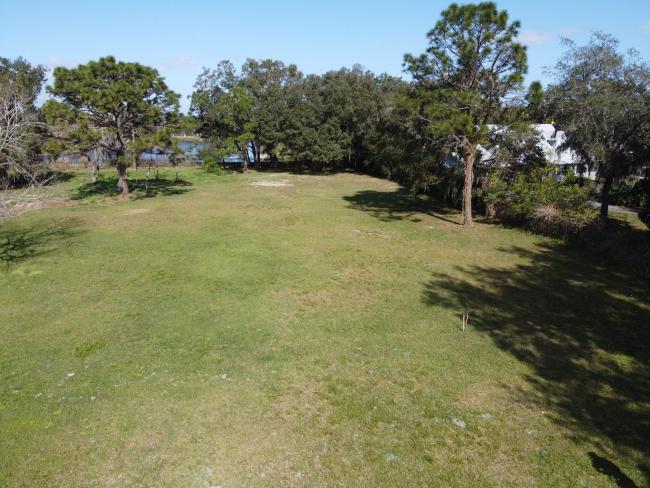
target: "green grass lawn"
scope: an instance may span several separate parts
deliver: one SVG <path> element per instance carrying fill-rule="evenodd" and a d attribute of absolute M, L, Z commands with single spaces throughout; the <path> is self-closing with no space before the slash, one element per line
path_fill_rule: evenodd
<path fill-rule="evenodd" d="M 0 486 L 126 486 L 223 487 L 250 486 L 647 486 L 650 479 L 650 375 L 649 356 L 650 298 L 648 282 L 556 241 L 485 223 L 464 231 L 458 213 L 406 195 L 390 182 L 353 174 L 320 176 L 272 173 L 215 176 L 184 168 L 179 183 L 168 170 L 144 192 L 141 172 L 134 200 L 117 200 L 113 171 L 92 186 L 84 173 L 60 184 L 59 193 L 71 199 L 56 206 L 32 212 L 12 221 L 0 236 L 0 338 Z M 461 332 L 461 313 L 470 312 L 469 330 Z M 292 186 L 252 186 L 265 179 Z"/>

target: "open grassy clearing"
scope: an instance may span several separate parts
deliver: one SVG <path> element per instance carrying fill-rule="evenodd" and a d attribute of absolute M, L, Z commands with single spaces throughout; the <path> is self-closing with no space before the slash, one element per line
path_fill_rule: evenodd
<path fill-rule="evenodd" d="M 10 242 L 0 235 L 2 314 L 0 320 L 0 485 L 17 486 L 527 486 L 646 486 L 650 478 L 648 454 L 650 391 L 648 352 L 649 284 L 618 268 L 604 266 L 559 242 L 484 223 L 469 232 L 458 226 L 459 215 L 405 195 L 393 183 L 349 173 L 326 176 L 261 173 L 215 177 L 185 168 L 178 184 L 169 170 L 146 197 L 125 202 L 97 195 L 97 191 L 114 193 L 113 171 L 92 187 L 83 174 L 61 184 L 60 191 L 75 203 L 32 212 L 10 223 Z M 287 186 L 251 186 L 251 181 L 287 181 Z M 461 312 L 470 311 L 470 330 L 461 333 Z"/>

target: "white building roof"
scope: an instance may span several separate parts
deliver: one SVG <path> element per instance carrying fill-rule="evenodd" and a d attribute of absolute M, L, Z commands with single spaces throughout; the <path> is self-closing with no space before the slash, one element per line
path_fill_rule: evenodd
<path fill-rule="evenodd" d="M 538 145 L 543 151 L 549 163 L 561 166 L 568 165 L 575 166 L 581 163 L 577 154 L 573 150 L 562 148 L 566 141 L 566 136 L 564 131 L 556 129 L 554 125 L 550 124 L 532 124 L 531 127 L 536 130 L 539 135 Z M 492 158 L 497 147 L 493 145 L 479 145 L 481 160 L 488 160 Z M 495 134 L 506 130 L 505 126 L 491 124 L 487 126 L 490 133 Z M 451 157 L 446 158 L 445 163 L 450 166 L 462 166 L 453 154 Z M 593 171 L 589 171 L 588 176 L 593 179 L 596 173 Z"/>

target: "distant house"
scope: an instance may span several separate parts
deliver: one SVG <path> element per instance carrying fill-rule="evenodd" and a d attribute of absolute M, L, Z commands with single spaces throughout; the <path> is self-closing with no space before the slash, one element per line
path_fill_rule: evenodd
<path fill-rule="evenodd" d="M 573 170 L 574 174 L 581 175 L 590 179 L 595 180 L 597 176 L 596 171 L 592 168 L 588 168 L 582 163 L 577 155 L 573 150 L 561 147 L 566 143 L 566 136 L 564 131 L 558 130 L 551 124 L 534 124 L 530 126 L 539 134 L 539 140 L 538 145 L 543 151 L 548 162 L 557 167 L 559 177 L 567 176 L 569 170 Z M 488 160 L 492 158 L 495 152 L 496 146 L 484 145 L 479 145 L 478 148 L 480 152 L 482 161 Z M 444 159 L 444 164 L 457 167 L 462 169 L 462 164 L 453 154 Z M 488 130 L 492 133 L 504 130 L 504 126 L 489 125 Z"/>
<path fill-rule="evenodd" d="M 593 180 L 596 180 L 596 171 L 592 168 L 586 168 L 572 149 L 562 149 L 562 145 L 566 143 L 566 136 L 564 131 L 558 130 L 551 124 L 535 124 L 532 126 L 540 135 L 540 145 L 546 155 L 548 161 L 552 164 L 558 166 L 560 174 L 565 175 L 568 173 L 569 169 L 573 169 L 574 174 L 584 176 Z"/>

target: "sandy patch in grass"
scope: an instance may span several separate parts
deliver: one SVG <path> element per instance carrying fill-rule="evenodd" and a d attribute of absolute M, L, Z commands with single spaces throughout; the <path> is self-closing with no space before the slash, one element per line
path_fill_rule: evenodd
<path fill-rule="evenodd" d="M 491 411 L 492 412 L 501 410 L 504 405 L 508 405 L 513 400 L 509 396 L 507 390 L 498 385 L 486 383 L 481 383 L 470 386 L 462 391 L 457 398 L 457 403 L 460 408 L 476 412 Z"/>
<path fill-rule="evenodd" d="M 151 208 L 133 208 L 135 209 L 130 209 L 125 211 L 124 214 L 127 215 L 134 215 L 143 214 L 151 212 Z"/>
<path fill-rule="evenodd" d="M 268 180 L 262 180 L 250 183 L 251 186 L 268 187 L 287 187 L 294 185 L 288 181 L 290 180 L 280 180 L 276 181 Z"/>

